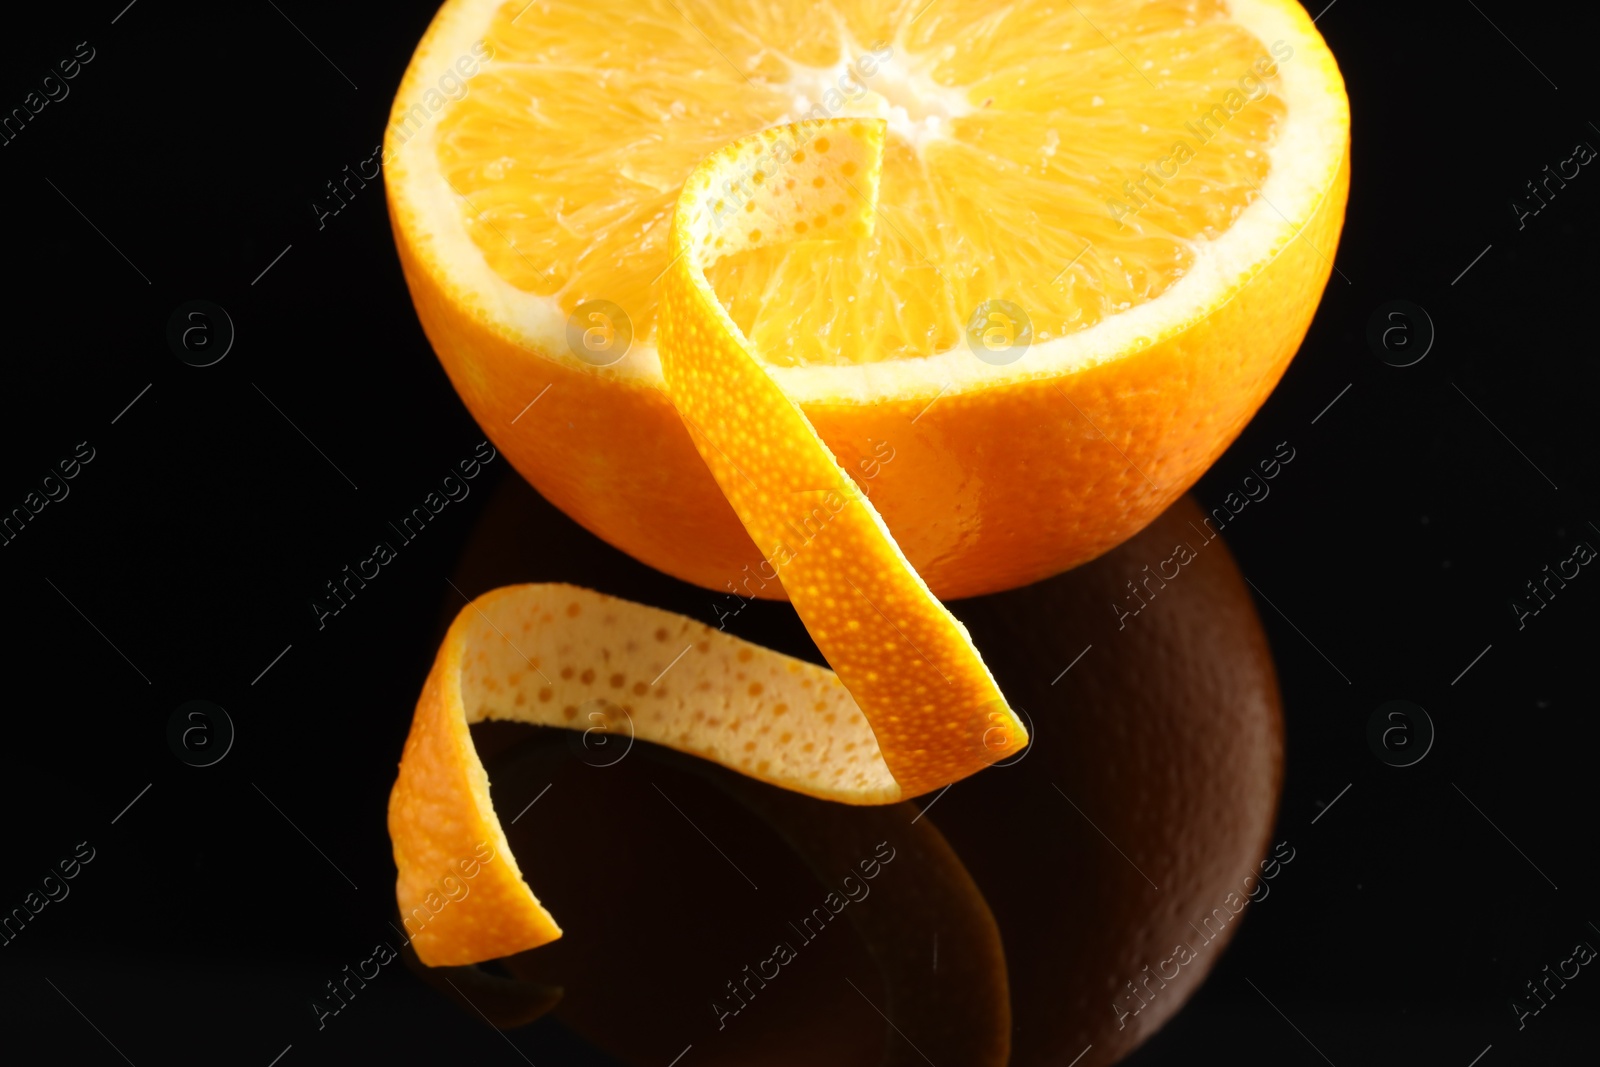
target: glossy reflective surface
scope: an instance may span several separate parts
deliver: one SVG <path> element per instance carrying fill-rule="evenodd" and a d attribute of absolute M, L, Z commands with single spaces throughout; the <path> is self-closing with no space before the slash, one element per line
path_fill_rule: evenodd
<path fill-rule="evenodd" d="M 0 585 L 7 603 L 0 879 L 0 1015 L 12 1044 L 62 1063 L 674 1065 L 882 1059 L 963 1067 L 936 1025 L 958 1026 L 981 1056 L 999 986 L 953 964 L 955 930 L 925 909 L 909 846 L 720 1031 L 712 1005 L 861 859 L 799 848 L 733 779 L 636 749 L 608 771 L 559 736 L 486 735 L 497 804 L 570 936 L 506 968 L 426 982 L 405 966 L 385 806 L 422 679 L 463 596 L 508 581 L 569 581 L 716 622 L 737 604 L 671 580 L 585 535 L 493 458 L 450 499 L 441 485 L 484 441 L 417 324 L 370 161 L 398 79 L 438 2 L 240 5 L 115 0 L 112 5 L 12 5 L 0 156 L 14 266 L 8 275 Z M 1530 6 L 1317 3 L 1306 4 L 1346 74 L 1353 114 L 1351 203 L 1326 292 L 1300 351 L 1251 424 L 1192 490 L 1223 546 L 1177 530 L 1015 597 L 953 605 L 1035 724 L 1039 745 L 1022 762 L 951 789 L 913 827 L 937 830 L 981 894 L 1003 948 L 1013 1062 L 1084 1067 L 1122 1053 L 1127 1067 L 1182 1067 L 1247 1058 L 1288 1067 L 1591 1063 L 1600 983 L 1580 946 L 1598 947 L 1593 670 L 1597 504 L 1592 260 L 1597 242 L 1592 33 Z M 726 620 L 741 637 L 807 655 L 806 635 L 786 606 L 752 602 Z M 1266 632 L 1282 695 L 1284 760 L 1277 792 L 1265 660 L 1256 623 Z M 1239 916 L 1227 899 L 1282 841 L 1285 857 Z M 891 992 L 897 964 L 939 1010 L 932 1023 Z M 398 551 L 364 586 L 349 579 L 383 539 Z M 1008 421 L 990 435 L 997 463 L 1032 426 Z M 874 945 L 857 920 L 887 911 L 897 940 Z M 439 510 L 407 538 L 391 530 L 435 493 Z M 963 542 L 954 523 L 923 533 L 936 552 Z M 184 343 L 196 303 L 223 309 Z M 753 890 L 683 815 L 690 816 L 760 888 Z M 343 608 L 327 611 L 329 583 L 350 581 Z M 1212 560 L 1226 546 L 1247 584 Z"/>
<path fill-rule="evenodd" d="M 795 796 L 627 737 L 489 724 L 474 728 L 511 841 L 531 885 L 564 925 L 564 939 L 492 967 L 461 969 L 461 988 L 433 979 L 448 994 L 491 1000 L 521 991 L 499 1018 L 510 1025 L 548 1004 L 547 990 L 561 988 L 552 1016 L 623 1062 L 652 1064 L 693 1044 L 702 1063 L 921 1063 L 918 1048 L 944 1049 L 950 1062 L 1048 1064 L 1085 1052 L 1082 1063 L 1114 1063 L 1162 1024 L 1199 986 L 1246 915 L 1245 900 L 1271 892 L 1261 878 L 1282 779 L 1282 726 L 1275 674 L 1259 620 L 1227 547 L 1186 498 L 1139 536 L 1105 558 L 1041 584 L 955 605 L 1010 699 L 1031 719 L 1034 743 L 1017 759 L 911 804 L 859 809 Z M 516 481 L 500 487 L 464 553 L 455 583 L 465 594 L 512 579 L 494 571 L 537 552 L 583 573 L 591 542 L 550 521 L 549 506 Z M 732 619 L 772 631 L 785 606 L 765 604 L 767 618 Z M 804 642 L 776 630 L 777 640 L 804 654 Z"/>

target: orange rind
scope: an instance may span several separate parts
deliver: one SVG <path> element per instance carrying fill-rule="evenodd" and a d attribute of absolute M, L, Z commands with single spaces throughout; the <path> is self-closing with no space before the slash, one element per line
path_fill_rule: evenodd
<path fill-rule="evenodd" d="M 624 744 L 646 740 L 729 767 L 760 781 L 817 798 L 858 805 L 892 803 L 910 796 L 895 779 L 868 718 L 834 672 L 769 650 L 676 614 L 563 584 L 533 584 L 495 589 L 464 607 L 450 628 L 422 691 L 389 802 L 389 829 L 398 870 L 397 897 L 406 932 L 421 961 L 434 966 L 461 965 L 521 952 L 556 939 L 562 933 L 524 879 L 490 799 L 487 774 L 472 742 L 469 724 L 493 720 L 602 732 Z"/>
<path fill-rule="evenodd" d="M 936 599 L 906 559 L 868 497 L 841 467 L 799 407 L 777 385 L 719 301 L 704 272 L 720 259 L 750 247 L 804 241 L 825 257 L 832 233 L 858 239 L 870 233 L 875 215 L 885 124 L 879 120 L 834 120 L 785 125 L 733 143 L 705 160 L 688 179 L 678 202 L 672 233 L 673 263 L 665 279 L 660 340 L 663 370 L 671 395 L 716 481 L 784 588 L 819 649 L 871 721 L 885 759 L 906 797 L 938 788 L 1021 749 L 1027 733 L 1008 707 L 962 625 Z"/>

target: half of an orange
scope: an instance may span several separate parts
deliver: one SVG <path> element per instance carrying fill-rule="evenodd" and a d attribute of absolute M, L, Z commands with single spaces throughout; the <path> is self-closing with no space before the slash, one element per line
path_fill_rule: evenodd
<path fill-rule="evenodd" d="M 741 136 L 800 118 L 875 117 L 888 124 L 877 226 L 859 246 L 818 256 L 797 245 L 750 249 L 710 268 L 714 291 L 776 380 L 871 498 L 914 568 L 940 598 L 961 598 L 1025 584 L 1097 556 L 1143 527 L 1199 478 L 1264 401 L 1299 345 L 1331 269 L 1348 186 L 1348 103 L 1335 61 L 1296 0 L 1085 0 L 1069 3 L 646 0 L 448 0 L 420 45 L 397 95 L 386 140 L 386 182 L 400 257 L 424 327 L 460 395 L 493 442 L 543 495 L 599 536 L 658 569 L 728 595 L 786 596 L 709 472 L 667 391 L 656 345 L 673 207 L 698 162 Z"/>
<path fill-rule="evenodd" d="M 1347 186 L 1348 108 L 1336 67 L 1304 12 L 1290 1 L 1002 8 L 942 1 L 896 7 L 565 5 L 451 0 L 422 42 L 395 104 L 386 163 L 398 245 L 422 320 L 455 384 L 486 431 L 542 492 L 604 538 L 668 572 L 740 595 L 789 596 L 835 672 L 809 667 L 676 617 L 562 587 L 521 587 L 471 604 L 451 630 L 420 702 L 390 808 L 404 910 L 481 837 L 504 854 L 471 907 L 450 909 L 414 943 L 425 962 L 463 962 L 534 946 L 560 934 L 509 857 L 466 726 L 485 717 L 567 725 L 583 702 L 653 690 L 675 632 L 714 675 L 633 723 L 638 733 L 793 789 L 854 803 L 880 803 L 929 791 L 1013 753 L 1027 740 L 964 629 L 936 598 L 1003 589 L 1079 563 L 1130 536 L 1194 481 L 1261 403 L 1300 341 L 1330 268 Z"/>

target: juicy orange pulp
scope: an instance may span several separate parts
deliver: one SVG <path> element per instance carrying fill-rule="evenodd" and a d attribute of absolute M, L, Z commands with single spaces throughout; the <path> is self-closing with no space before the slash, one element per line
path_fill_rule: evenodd
<path fill-rule="evenodd" d="M 725 4 L 647 0 L 637 4 L 509 3 L 497 9 L 487 30 L 497 56 L 439 123 L 438 166 L 460 196 L 461 221 L 494 271 L 520 290 L 558 296 L 566 313 L 585 300 L 608 299 L 628 310 L 637 338 L 653 336 L 672 209 L 685 176 L 703 158 L 739 135 L 808 115 L 877 115 L 890 122 L 881 193 L 882 223 L 861 248 L 820 258 L 791 247 L 755 248 L 712 268 L 713 285 L 762 358 L 777 364 L 863 362 L 929 355 L 958 346 L 974 307 L 1001 296 L 1029 310 L 1037 341 L 1076 332 L 1160 295 L 1194 264 L 1194 243 L 1224 231 L 1257 194 L 1283 103 L 1273 92 L 1278 60 L 1218 3 L 995 5 L 985 0 L 936 0 L 913 22 L 909 5 Z"/>

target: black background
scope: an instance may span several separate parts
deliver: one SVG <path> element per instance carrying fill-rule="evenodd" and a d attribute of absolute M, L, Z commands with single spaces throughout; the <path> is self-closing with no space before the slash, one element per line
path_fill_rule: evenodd
<path fill-rule="evenodd" d="M 80 840 L 97 849 L 72 891 L 0 952 L 0 1014 L 9 1043 L 36 1037 L 67 1063 L 198 1062 L 299 1063 L 468 1056 L 485 1063 L 535 1062 L 612 1063 L 549 1018 L 501 1036 L 409 974 L 385 978 L 329 1030 L 318 1033 L 307 1000 L 384 935 L 394 905 L 385 803 L 417 690 L 459 596 L 446 582 L 494 483 L 518 478 L 502 460 L 340 616 L 319 633 L 307 601 L 482 438 L 434 358 L 411 309 L 376 182 L 320 230 L 311 205 L 327 181 L 373 153 L 404 66 L 433 13 L 431 4 L 114 1 L 8 14 L 0 107 L 10 110 L 83 40 L 96 57 L 0 156 L 7 252 L 2 507 L 10 509 L 83 440 L 96 458 L 0 555 L 6 625 L 2 907 L 10 909 Z M 1592 162 L 1520 229 L 1510 203 L 1540 171 L 1599 141 L 1590 25 L 1553 6 L 1503 3 L 1377 4 L 1340 0 L 1317 22 L 1345 72 L 1354 117 L 1352 194 L 1335 273 L 1303 348 L 1265 408 L 1195 490 L 1214 505 L 1281 439 L 1298 449 L 1293 468 L 1225 534 L 1258 598 L 1281 677 L 1289 754 L 1278 831 L 1301 849 L 1294 880 L 1248 920 L 1209 983 L 1131 1062 L 1150 1065 L 1256 1054 L 1278 1063 L 1471 1063 L 1568 1063 L 1593 1058 L 1600 980 L 1587 971 L 1520 1032 L 1509 1000 L 1579 940 L 1600 943 L 1600 887 L 1594 878 L 1594 621 L 1600 582 L 1589 567 L 1521 630 L 1509 603 L 1526 581 L 1600 535 L 1594 468 L 1593 284 L 1600 182 Z M 708 595 L 661 577 L 594 542 L 581 575 L 532 545 L 522 571 L 497 580 L 574 580 L 706 619 Z M 1427 760 L 1404 770 L 1382 765 L 1365 741 L 1371 709 L 1396 697 L 1427 707 L 1438 734 Z M 174 707 L 196 697 L 221 703 L 239 729 L 233 751 L 200 771 L 173 758 L 164 729 Z M 228 358 L 204 370 L 179 363 L 165 341 L 168 316 L 191 298 L 225 306 L 238 332 Z M 1383 364 L 1366 341 L 1373 311 L 1397 298 L 1424 306 L 1438 333 L 1427 359 L 1406 369 Z M 787 606 L 761 605 L 740 635 L 798 652 L 807 645 Z M 545 507 L 552 544 L 594 540 Z"/>

